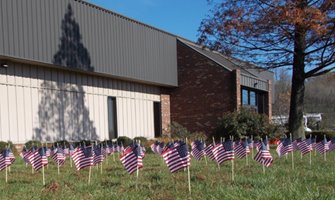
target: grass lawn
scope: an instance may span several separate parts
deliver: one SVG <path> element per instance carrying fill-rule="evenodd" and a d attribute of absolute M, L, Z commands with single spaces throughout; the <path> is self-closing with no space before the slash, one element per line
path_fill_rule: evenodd
<path fill-rule="evenodd" d="M 323 156 L 312 153 L 312 168 L 309 164 L 309 155 L 304 156 L 301 161 L 299 152 L 295 152 L 295 170 L 291 169 L 291 154 L 288 159 L 280 158 L 272 151 L 274 162 L 273 166 L 266 169 L 265 176 L 262 171 L 262 166 L 249 158 L 249 166 L 246 166 L 246 160 L 235 159 L 235 181 L 231 182 L 231 162 L 225 162 L 219 170 L 215 162 L 209 160 L 207 167 L 204 160 L 200 161 L 192 160 L 191 167 L 191 176 L 192 196 L 188 194 L 187 171 L 181 171 L 172 175 L 159 156 L 152 154 L 147 154 L 144 160 L 144 168 L 140 170 L 138 187 L 136 191 L 136 174 L 129 175 L 115 155 L 116 162 L 111 155 L 107 161 L 103 161 L 103 173 L 96 167 L 92 168 L 92 177 L 90 186 L 88 182 L 88 168 L 77 172 L 73 166 L 71 169 L 69 160 L 66 161 L 65 166 L 61 167 L 61 174 L 57 175 L 57 168 L 53 161 L 49 158 L 49 167 L 45 169 L 46 187 L 42 183 L 42 175 L 41 171 L 31 174 L 31 166 L 26 167 L 22 159 L 18 157 L 14 164 L 12 165 L 8 183 L 5 183 L 5 171 L 0 171 L 0 199 L 126 199 L 251 199 L 335 199 L 335 152 L 327 154 L 327 161 L 323 161 Z"/>

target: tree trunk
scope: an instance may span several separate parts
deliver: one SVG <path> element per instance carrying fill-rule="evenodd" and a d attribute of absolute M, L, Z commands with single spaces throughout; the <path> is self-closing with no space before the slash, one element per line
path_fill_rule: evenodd
<path fill-rule="evenodd" d="M 304 99 L 304 91 L 305 89 L 303 73 L 293 70 L 292 82 L 291 97 L 290 105 L 289 124 L 289 129 L 290 133 L 292 133 L 294 139 L 300 138 L 305 138 L 305 135 L 303 123 Z"/>
<path fill-rule="evenodd" d="M 289 124 L 289 130 L 292 134 L 294 139 L 301 138 L 305 139 L 305 135 L 303 123 L 304 100 L 305 82 L 305 70 L 304 72 L 305 64 L 305 54 L 304 54 L 306 47 L 306 31 L 301 24 L 296 24 L 294 39 L 294 47 L 293 70 L 292 78 L 291 97 L 290 105 Z M 307 0 L 299 0 L 297 6 L 302 9 L 307 6 Z"/>

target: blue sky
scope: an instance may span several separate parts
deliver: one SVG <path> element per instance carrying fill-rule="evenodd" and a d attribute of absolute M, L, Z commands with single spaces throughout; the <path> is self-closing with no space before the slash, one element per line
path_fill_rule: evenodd
<path fill-rule="evenodd" d="M 193 41 L 197 41 L 197 31 L 201 21 L 207 15 L 210 8 L 208 5 L 206 0 L 87 0 L 91 3 L 123 15 L 147 24 L 171 33 L 185 38 Z"/>

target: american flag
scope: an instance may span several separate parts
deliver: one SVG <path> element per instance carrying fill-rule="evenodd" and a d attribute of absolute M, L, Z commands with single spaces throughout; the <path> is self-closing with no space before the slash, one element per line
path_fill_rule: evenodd
<path fill-rule="evenodd" d="M 311 139 L 312 149 L 315 149 L 316 143 L 316 137 L 312 138 Z"/>
<path fill-rule="evenodd" d="M 106 153 L 107 155 L 111 155 L 114 151 L 113 150 L 113 144 L 111 143 L 106 143 Z"/>
<path fill-rule="evenodd" d="M 105 155 L 105 151 L 103 147 L 102 148 L 102 144 L 98 145 L 96 145 L 93 150 L 93 164 L 95 165 L 100 163 L 104 161 L 103 160 L 105 159 L 104 153 Z"/>
<path fill-rule="evenodd" d="M 191 153 L 194 158 L 198 160 L 199 160 L 205 155 L 204 148 L 204 143 L 202 141 L 196 140 L 195 141 L 191 143 L 192 149 Z"/>
<path fill-rule="evenodd" d="M 263 165 L 267 167 L 271 166 L 273 159 L 268 148 L 268 146 L 267 141 L 260 142 L 260 145 L 261 143 L 259 150 L 255 156 L 254 159 L 255 160 Z"/>
<path fill-rule="evenodd" d="M 118 145 L 117 148 L 117 152 L 123 153 L 125 149 L 124 148 L 123 143 L 120 144 L 122 145 Z"/>
<path fill-rule="evenodd" d="M 235 147 L 235 153 L 237 156 L 238 157 L 241 159 L 245 157 L 249 152 L 250 154 L 250 151 L 248 143 L 246 140 L 241 140 L 243 141 L 238 142 Z"/>
<path fill-rule="evenodd" d="M 288 154 L 288 153 L 293 151 L 293 146 L 291 141 L 290 138 L 286 138 L 282 140 L 281 140 L 277 146 L 276 152 L 278 153 L 279 157 L 283 156 L 284 155 Z"/>
<path fill-rule="evenodd" d="M 143 157 L 141 156 L 142 154 L 142 149 L 139 144 L 134 144 L 129 146 L 124 150 L 124 151 L 120 158 L 121 162 L 125 168 L 128 172 L 130 174 L 134 173 L 137 169 L 139 169 L 143 167 Z"/>
<path fill-rule="evenodd" d="M 66 157 L 64 153 L 64 151 L 61 147 L 57 146 L 59 147 L 53 149 L 51 154 L 51 158 L 54 160 L 57 165 L 61 166 L 65 163 L 65 159 Z"/>
<path fill-rule="evenodd" d="M 6 168 L 5 157 L 4 158 L 3 153 L 1 153 L 0 156 L 0 171 Z"/>
<path fill-rule="evenodd" d="M 165 161 L 165 162 L 171 173 L 177 172 L 179 170 L 187 167 L 190 166 L 190 160 L 191 160 L 186 143 L 185 143 L 181 141 L 176 145 L 172 146 L 162 153 L 162 156 Z"/>
<path fill-rule="evenodd" d="M 224 155 L 223 162 L 225 161 L 232 160 L 235 158 L 234 146 L 234 142 L 231 140 L 225 140 L 227 141 L 223 142 L 224 151 Z"/>
<path fill-rule="evenodd" d="M 247 141 L 249 148 L 249 150 L 253 148 L 254 148 L 254 141 L 250 138 L 248 138 Z"/>
<path fill-rule="evenodd" d="M 164 143 L 158 142 L 160 141 L 156 141 L 151 145 L 151 149 L 154 153 L 159 154 L 161 154 L 164 146 Z"/>
<path fill-rule="evenodd" d="M 87 167 L 92 166 L 93 166 L 93 148 L 92 146 L 88 146 L 86 147 L 80 147 L 76 148 L 72 156 L 72 158 L 76 167 L 77 170 L 80 170 Z"/>
<path fill-rule="evenodd" d="M 326 153 L 329 149 L 329 144 L 326 138 L 323 139 L 323 140 L 319 142 L 315 145 L 315 149 L 321 154 L 322 154 Z"/>
<path fill-rule="evenodd" d="M 1 154 L 2 158 L 0 160 L 1 160 L 0 163 L 1 161 L 0 168 L 1 168 L 0 170 L 4 169 L 4 167 L 7 167 L 11 165 L 15 160 L 15 157 L 9 148 L 5 148 L 2 152 Z M 4 165 L 6 166 L 3 167 L 3 165 Z M 2 160 L 3 158 L 3 162 Z"/>
<path fill-rule="evenodd" d="M 259 151 L 259 149 L 261 146 L 261 142 L 260 141 L 256 139 L 253 144 L 254 148 L 258 151 Z"/>
<path fill-rule="evenodd" d="M 306 139 L 298 143 L 297 145 L 303 155 L 304 155 L 310 152 L 311 150 L 312 152 L 312 147 L 311 138 L 307 138 L 309 139 Z"/>
<path fill-rule="evenodd" d="M 213 144 L 211 144 L 209 145 L 204 148 L 205 154 L 209 159 L 214 160 L 215 160 L 215 158 L 213 152 Z"/>
<path fill-rule="evenodd" d="M 292 142 L 293 151 L 299 150 L 299 148 L 298 144 L 301 140 L 301 138 L 299 138 L 295 140 Z"/>
<path fill-rule="evenodd" d="M 47 157 L 50 157 L 51 155 L 51 150 L 47 147 L 45 147 L 45 153 Z"/>
<path fill-rule="evenodd" d="M 28 157 L 29 157 L 28 153 L 29 155 L 29 152 L 25 146 L 24 145 L 22 152 L 21 151 L 20 156 L 24 161 L 25 163 L 29 163 Z"/>
<path fill-rule="evenodd" d="M 37 150 L 31 153 L 28 159 L 32 166 L 36 171 L 40 169 L 44 166 L 48 165 L 48 160 L 46 154 L 46 148 L 44 147 L 42 147 Z"/>
<path fill-rule="evenodd" d="M 146 151 L 145 147 L 141 144 L 140 143 L 141 153 L 142 158 L 146 157 L 145 156 Z"/>
<path fill-rule="evenodd" d="M 220 164 L 223 162 L 224 162 L 224 154 L 225 150 L 223 144 L 221 143 L 219 143 L 215 145 L 212 151 L 213 151 L 213 154 L 216 161 Z"/>
<path fill-rule="evenodd" d="M 333 151 L 335 148 L 335 137 L 333 137 L 329 143 L 329 150 L 327 151 Z"/>

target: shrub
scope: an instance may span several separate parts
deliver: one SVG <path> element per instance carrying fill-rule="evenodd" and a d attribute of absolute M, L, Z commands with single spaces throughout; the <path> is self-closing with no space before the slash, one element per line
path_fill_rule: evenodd
<path fill-rule="evenodd" d="M 138 139 L 141 143 L 142 144 L 144 145 L 147 141 L 147 139 L 148 138 L 144 137 L 138 136 L 140 137 L 136 137 L 132 140 L 138 141 Z"/>
<path fill-rule="evenodd" d="M 170 126 L 171 135 L 169 136 L 173 139 L 182 139 L 190 136 L 191 133 L 183 126 L 176 122 L 172 122 Z"/>
<path fill-rule="evenodd" d="M 242 109 L 239 111 L 225 113 L 218 121 L 218 126 L 212 136 L 214 136 L 217 140 L 221 137 L 227 138 L 230 136 L 234 136 L 234 139 L 236 139 L 253 136 L 254 138 L 265 137 L 266 135 L 273 139 L 277 133 L 278 128 L 276 125 L 270 124 L 268 116 L 257 113 L 249 109 Z"/>
<path fill-rule="evenodd" d="M 310 133 L 308 132 L 304 133 L 306 134 L 306 138 L 307 138 L 311 137 L 309 136 L 312 135 L 312 137 L 317 137 L 317 141 L 319 141 L 323 139 L 325 134 L 327 136 L 325 137 L 329 140 L 334 137 L 335 137 L 335 131 L 314 131 Z"/>
<path fill-rule="evenodd" d="M 118 144 L 122 143 L 125 147 L 129 145 L 134 141 L 132 140 L 128 137 L 124 136 L 119 137 L 117 139 L 117 143 L 120 143 Z"/>
<path fill-rule="evenodd" d="M 41 147 L 42 145 L 40 141 L 34 141 L 33 140 L 26 142 L 25 145 L 27 149 L 29 149 L 33 146 Z"/>
<path fill-rule="evenodd" d="M 0 152 L 2 152 L 2 150 L 3 150 L 7 147 L 9 147 L 13 153 L 13 154 L 17 156 L 18 155 L 18 151 L 17 150 L 13 144 L 13 143 L 9 141 L 10 142 L 6 142 L 0 141 Z"/>

